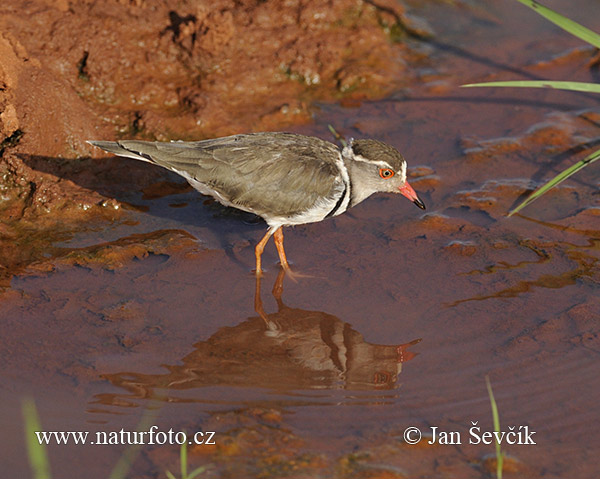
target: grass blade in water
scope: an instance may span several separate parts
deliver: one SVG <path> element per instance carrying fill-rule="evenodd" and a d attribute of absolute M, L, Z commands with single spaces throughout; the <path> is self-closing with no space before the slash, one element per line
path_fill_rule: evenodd
<path fill-rule="evenodd" d="M 25 399 L 22 403 L 22 412 L 24 419 L 27 450 L 29 462 L 31 467 L 34 479 L 50 479 L 51 475 L 47 452 L 44 445 L 39 443 L 36 433 L 42 431 L 41 425 L 35 404 L 33 399 Z"/>
<path fill-rule="evenodd" d="M 347 143 L 343 136 L 336 131 L 334 127 L 330 124 L 329 123 L 328 127 L 330 131 L 335 138 L 337 140 L 341 143 L 344 148 L 348 147 L 347 146 Z"/>
<path fill-rule="evenodd" d="M 463 87 L 510 87 L 533 88 L 547 88 L 574 91 L 596 93 L 600 93 L 600 84 L 580 82 L 564 81 L 538 80 L 540 81 L 506 81 L 488 82 L 460 85 Z"/>
<path fill-rule="evenodd" d="M 518 212 L 523 208 L 531 203 L 555 186 L 559 184 L 583 168 L 599 159 L 600 159 L 600 150 L 597 150 L 583 159 L 560 173 L 541 187 L 528 196 L 525 200 L 509 213 L 510 216 Z"/>
<path fill-rule="evenodd" d="M 485 379 L 492 410 L 493 422 L 495 432 L 500 433 L 500 428 L 499 415 L 497 405 L 494 397 L 493 392 L 490 381 L 488 376 L 486 375 Z M 504 454 L 501 450 L 500 444 L 496 438 L 495 442 L 496 460 L 496 473 L 497 479 L 502 479 Z"/>
<path fill-rule="evenodd" d="M 562 15 L 541 4 L 534 0 L 516 0 L 531 8 L 539 14 L 566 31 L 597 48 L 600 48 L 600 36 L 594 32 Z"/>

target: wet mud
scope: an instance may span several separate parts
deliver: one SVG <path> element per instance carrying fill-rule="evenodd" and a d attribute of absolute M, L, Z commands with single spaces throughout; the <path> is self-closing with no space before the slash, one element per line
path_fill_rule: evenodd
<path fill-rule="evenodd" d="M 113 2 L 147 30 L 139 39 L 97 5 L 55 3 L 37 12 L 60 32 L 85 5 L 98 42 L 64 51 L 80 72 L 71 80 L 91 123 L 77 122 L 72 156 L 35 142 L 27 129 L 20 138 L 8 107 L 3 110 L 3 166 L 12 182 L 4 187 L 0 308 L 3 332 L 0 360 L 3 462 L 15 478 L 29 474 L 19 411 L 21 398 L 33 395 L 47 431 L 134 431 L 156 425 L 161 431 L 215 431 L 215 443 L 189 446 L 189 467 L 208 466 L 203 478 L 335 477 L 344 478 L 494 477 L 494 445 L 468 442 L 474 422 L 485 432 L 494 427 L 484 376 L 491 378 L 503 429 L 527 427 L 537 444 L 505 445 L 505 477 L 596 477 L 600 336 L 600 173 L 593 165 L 512 217 L 505 216 L 526 194 L 600 145 L 600 114 L 597 97 L 551 90 L 460 89 L 461 84 L 495 79 L 546 78 L 598 81 L 597 54 L 527 10 L 515 17 L 519 4 L 454 2 L 360 3 L 362 14 L 340 24 L 358 34 L 352 39 L 379 58 L 368 38 L 386 38 L 381 54 L 403 59 L 381 69 L 370 54 L 356 65 L 334 48 L 328 53 L 364 79 L 363 87 L 344 92 L 334 74 L 314 58 L 290 68 L 294 87 L 275 77 L 260 87 L 273 92 L 272 101 L 301 106 L 299 116 L 261 113 L 241 101 L 246 96 L 234 88 L 231 101 L 219 102 L 227 87 L 218 80 L 234 73 L 245 38 L 235 35 L 243 25 L 262 34 L 270 1 L 204 12 L 189 3 L 155 6 L 145 2 Z M 272 243 L 264 252 L 265 277 L 258 283 L 253 276 L 254 246 L 267 227 L 260 219 L 224 207 L 190 189 L 180 178 L 150 165 L 114 158 L 93 159 L 81 140 L 99 134 L 162 138 L 212 135 L 261 129 L 287 129 L 328 139 L 328 123 L 347 137 L 374 137 L 399 147 L 409 162 L 408 179 L 428 207 L 424 213 L 399 196 L 376 195 L 338 218 L 286 229 L 286 251 L 294 269 L 304 276 L 295 280 L 281 275 Z M 54 445 L 47 448 L 55 478 L 84 473 L 89 477 L 107 477 L 127 446 Z M 298 50 L 317 51 L 344 34 L 326 29 L 302 17 L 324 7 L 309 2 L 288 25 L 285 7 L 279 13 L 289 34 L 309 28 L 308 40 L 270 45 L 293 60 Z M 131 477 L 164 477 L 165 470 L 178 471 L 178 445 L 144 445 L 131 468 Z M 145 56 L 136 50 L 102 63 L 98 59 L 112 41 L 133 42 L 135 37 L 171 67 L 160 72 L 144 72 Z M 61 64 L 34 60 L 37 39 L 19 40 L 27 54 L 8 41 L 22 68 L 57 72 Z M 552 3 L 553 7 L 599 32 L 591 1 Z M 382 19 L 433 32 L 433 37 L 390 42 L 397 29 L 382 29 Z M 206 79 L 194 87 L 169 83 L 168 76 L 201 65 Z M 460 444 L 429 444 L 436 430 L 460 434 Z M 424 434 L 420 444 L 408 444 L 403 432 L 415 426 Z M 245 45 L 272 57 L 266 38 Z M 239 87 L 246 93 L 261 69 L 238 68 L 252 73 Z M 20 105 L 9 87 L 1 91 L 3 104 Z M 210 51 L 227 60 L 223 70 L 208 68 L 216 62 Z M 342 3 L 333 2 L 328 14 L 341 18 Z M 206 111 L 207 123 L 191 126 L 199 111 Z M 259 93 L 257 104 L 269 111 L 274 105 Z M 182 106 L 180 95 L 191 95 L 195 106 Z M 321 83 L 307 85 L 317 65 Z M 67 47 L 51 44 L 42 51 L 49 52 Z M 46 128 L 61 128 L 59 118 Z M 162 106 L 173 96 L 172 110 Z"/>

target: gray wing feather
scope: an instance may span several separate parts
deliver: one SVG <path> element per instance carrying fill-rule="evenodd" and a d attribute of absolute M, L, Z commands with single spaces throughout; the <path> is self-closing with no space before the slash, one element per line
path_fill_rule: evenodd
<path fill-rule="evenodd" d="M 256 133 L 256 134 L 240 135 L 195 142 L 149 142 L 132 140 L 115 142 L 89 142 L 117 155 L 151 162 L 176 172 L 185 177 L 192 183 L 198 182 L 215 191 L 233 206 L 264 216 L 287 216 L 299 214 L 310 209 L 325 198 L 333 199 L 343 186 L 336 160 L 340 154 L 339 149 L 332 143 L 300 135 L 277 133 Z"/>

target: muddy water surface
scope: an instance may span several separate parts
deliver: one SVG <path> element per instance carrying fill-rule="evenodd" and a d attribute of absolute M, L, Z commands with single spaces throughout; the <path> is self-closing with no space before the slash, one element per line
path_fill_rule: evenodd
<path fill-rule="evenodd" d="M 314 124 L 295 130 L 325 137 L 329 122 L 349 137 L 376 137 L 399 147 L 409 160 L 411 182 L 429 208 L 423 213 L 401 197 L 375 196 L 339 218 L 286 230 L 286 248 L 294 269 L 308 276 L 295 281 L 278 276 L 275 248 L 270 243 L 264 257 L 268 271 L 259 286 L 252 275 L 253 248 L 266 226 L 255 218 L 224 208 L 188 189 L 167 172 L 154 187 L 142 192 L 123 186 L 116 196 L 128 206 L 126 221 L 105 224 L 54 245 L 52 257 L 14 280 L 2 296 L 3 345 L 1 362 L 3 399 L 13 413 L 1 426 L 15 438 L 2 447 L 11 477 L 25 477 L 27 469 L 18 410 L 21 397 L 34 396 L 46 431 L 133 431 L 141 420 L 164 431 L 215 431 L 215 445 L 192 446 L 190 463 L 211 465 L 206 477 L 486 477 L 494 445 L 470 444 L 469 430 L 476 421 L 482 432 L 493 429 L 484 376 L 490 375 L 504 429 L 535 431 L 535 445 L 508 445 L 507 477 L 598 477 L 599 328 L 600 176 L 596 167 L 589 168 L 516 216 L 504 215 L 528 190 L 586 153 L 578 144 L 598 145 L 600 116 L 595 97 L 554 91 L 460 90 L 458 84 L 493 78 L 540 77 L 597 81 L 597 69 L 589 68 L 595 54 L 525 9 L 517 19 L 509 16 L 515 5 L 503 2 L 478 9 L 433 5 L 416 10 L 432 24 L 436 37 L 422 46 L 421 81 L 385 101 L 347 105 L 321 105 Z M 107 477 L 125 446 L 49 446 L 54 476 Z M 163 477 L 165 469 L 177 469 L 178 446 L 144 445 L 130 477 Z M 556 2 L 552 6 L 600 31 L 600 18 L 593 18 L 594 2 Z M 454 432 L 454 444 L 427 444 L 433 430 Z M 407 445 L 402 433 L 410 426 L 419 427 L 425 438 L 419 445 Z"/>

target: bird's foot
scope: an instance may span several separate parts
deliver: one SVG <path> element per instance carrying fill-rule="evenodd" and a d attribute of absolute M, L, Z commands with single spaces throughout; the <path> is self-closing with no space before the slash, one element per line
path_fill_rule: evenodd
<path fill-rule="evenodd" d="M 286 276 L 290 278 L 293 282 L 298 282 L 299 279 L 304 278 L 314 278 L 314 276 L 294 271 L 290 268 L 289 264 L 280 264 L 281 269 L 282 269 Z"/>
<path fill-rule="evenodd" d="M 282 264 L 280 262 L 279 267 L 281 268 L 281 272 L 283 272 L 285 276 L 289 277 L 292 281 L 296 282 L 302 278 L 315 278 L 315 276 L 297 272 L 292 270 L 289 264 L 290 263 Z M 258 279 L 261 279 L 265 277 L 265 270 L 261 268 L 257 268 L 252 271 L 254 276 Z"/>

